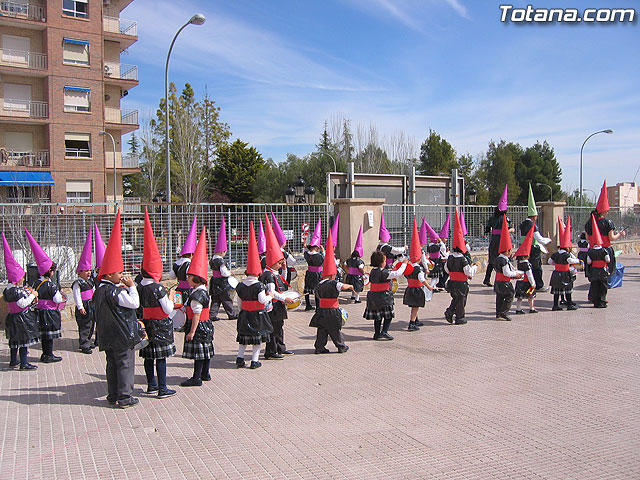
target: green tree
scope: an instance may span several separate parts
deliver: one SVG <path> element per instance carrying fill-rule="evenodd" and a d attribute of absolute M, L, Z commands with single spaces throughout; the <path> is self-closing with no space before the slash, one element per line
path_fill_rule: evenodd
<path fill-rule="evenodd" d="M 208 165 L 213 165 L 217 149 L 226 144 L 231 134 L 228 124 L 219 121 L 220 107 L 215 106 L 215 102 L 209 97 L 207 87 L 205 84 L 205 91 L 201 107 L 201 129 L 203 137 L 203 144 L 205 159 Z"/>
<path fill-rule="evenodd" d="M 420 155 L 420 162 L 418 166 L 419 173 L 423 175 L 450 175 L 451 170 L 458 167 L 456 159 L 456 152 L 449 142 L 444 139 L 436 132 L 430 129 L 429 136 L 421 146 Z"/>
<path fill-rule="evenodd" d="M 387 174 L 392 173 L 393 166 L 385 151 L 374 143 L 368 143 L 362 151 L 358 152 L 355 158 L 355 171 L 363 173 L 374 173 Z"/>
<path fill-rule="evenodd" d="M 254 183 L 258 174 L 265 164 L 261 154 L 253 147 L 248 147 L 248 144 L 239 139 L 229 145 L 222 145 L 217 150 L 217 158 L 213 170 L 213 182 L 217 189 L 224 194 L 233 202 L 252 202 L 254 198 Z"/>
<path fill-rule="evenodd" d="M 127 143 L 129 146 L 129 153 L 133 155 L 137 155 L 141 152 L 141 148 L 139 140 L 134 131 L 131 135 Z"/>
<path fill-rule="evenodd" d="M 503 140 L 496 144 L 493 140 L 490 142 L 486 157 L 487 161 L 487 181 L 486 185 L 488 190 L 490 204 L 497 204 L 503 192 L 505 184 L 508 184 L 508 200 L 510 205 L 514 205 L 516 200 L 520 194 L 520 187 L 516 181 L 515 168 L 516 163 L 522 154 L 522 147 L 518 144 L 511 142 L 507 143 Z"/>
<path fill-rule="evenodd" d="M 545 185 L 537 186 L 538 183 L 549 185 L 552 189 L 554 198 L 559 198 L 561 191 L 561 169 L 555 156 L 553 148 L 546 141 L 542 143 L 538 142 L 531 147 L 529 147 L 516 159 L 515 168 L 515 175 L 521 191 L 515 203 L 523 205 L 527 203 L 528 195 L 528 184 L 531 183 L 532 188 L 536 201 L 549 200 L 549 190 Z"/>

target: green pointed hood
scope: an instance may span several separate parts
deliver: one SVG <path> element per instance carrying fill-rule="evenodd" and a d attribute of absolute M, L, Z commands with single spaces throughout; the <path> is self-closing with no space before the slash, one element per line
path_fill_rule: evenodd
<path fill-rule="evenodd" d="M 528 204 L 527 216 L 531 217 L 532 216 L 537 216 L 538 214 L 535 201 L 530 183 L 529 183 Z"/>

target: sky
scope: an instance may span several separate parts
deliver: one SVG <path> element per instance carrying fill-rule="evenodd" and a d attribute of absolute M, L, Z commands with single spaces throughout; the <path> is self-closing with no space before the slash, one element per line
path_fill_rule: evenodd
<path fill-rule="evenodd" d="M 454 146 L 458 154 L 482 154 L 491 140 L 514 141 L 526 147 L 545 140 L 553 147 L 562 170 L 562 185 L 565 192 L 579 188 L 580 146 L 591 133 L 613 128 L 614 134 L 599 134 L 588 140 L 583 153 L 583 188 L 599 192 L 604 177 L 609 185 L 634 179 L 640 166 L 640 64 L 637 51 L 640 44 L 640 22 L 605 24 L 568 24 L 500 23 L 500 2 L 461 0 L 180 0 L 135 0 L 120 15 L 138 22 L 139 40 L 121 55 L 121 62 L 139 66 L 139 83 L 122 102 L 123 108 L 138 108 L 144 118 L 154 112 L 164 93 L 164 70 L 166 55 L 173 35 L 195 12 L 204 14 L 207 22 L 201 26 L 189 25 L 180 35 L 172 51 L 169 78 L 180 89 L 188 81 L 201 99 L 205 88 L 221 109 L 220 119 L 229 124 L 233 136 L 256 147 L 264 157 L 280 162 L 290 153 L 303 156 L 315 150 L 325 122 L 337 117 L 349 118 L 353 127 L 375 125 L 381 136 L 403 135 L 414 140 L 416 150 L 433 129 Z M 535 3 L 534 7 L 561 8 L 612 7 L 608 1 Z M 640 17 L 640 4 L 631 0 L 617 0 L 614 7 L 636 8 L 636 17 Z"/>

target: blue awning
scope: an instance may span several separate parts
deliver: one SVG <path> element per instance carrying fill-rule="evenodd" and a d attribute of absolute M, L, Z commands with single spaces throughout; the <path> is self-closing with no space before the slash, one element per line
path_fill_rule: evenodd
<path fill-rule="evenodd" d="M 79 87 L 69 86 L 64 86 L 65 91 L 66 90 L 75 91 L 86 92 L 90 92 L 90 88 Z"/>
<path fill-rule="evenodd" d="M 89 42 L 87 41 L 73 39 L 67 38 L 63 38 L 63 41 L 67 43 L 77 44 L 82 45 L 89 45 Z"/>
<path fill-rule="evenodd" d="M 0 171 L 0 185 L 7 186 L 21 185 L 24 186 L 30 185 L 37 186 L 53 186 L 54 182 L 50 172 L 10 171 Z"/>

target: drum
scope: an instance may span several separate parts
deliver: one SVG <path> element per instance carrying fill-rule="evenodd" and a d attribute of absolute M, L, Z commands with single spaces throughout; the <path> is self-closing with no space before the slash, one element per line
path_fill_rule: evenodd
<path fill-rule="evenodd" d="M 174 292 L 173 297 L 174 309 L 178 309 L 182 307 L 183 305 L 183 301 L 181 292 Z"/>
<path fill-rule="evenodd" d="M 227 280 L 232 289 L 235 290 L 239 282 L 235 277 L 231 276 L 230 275 Z"/>
<path fill-rule="evenodd" d="M 364 285 L 365 287 L 369 285 L 370 281 L 370 279 L 369 274 L 365 273 L 363 276 Z"/>
<path fill-rule="evenodd" d="M 341 314 L 342 320 L 342 325 L 343 325 L 347 322 L 348 318 L 348 313 L 344 308 L 340 307 L 339 309 Z"/>
<path fill-rule="evenodd" d="M 292 310 L 299 307 L 301 304 L 302 297 L 299 292 L 298 292 L 294 290 L 289 290 L 281 293 L 286 297 L 291 298 L 295 301 L 294 302 L 290 304 L 286 304 L 287 309 Z"/>
<path fill-rule="evenodd" d="M 63 302 L 57 304 L 57 310 L 61 310 L 59 311 L 65 310 L 67 301 L 67 297 L 64 293 L 60 292 L 61 295 L 63 299 Z"/>
<path fill-rule="evenodd" d="M 392 289 L 391 287 L 392 293 L 394 293 L 395 294 L 398 289 L 398 283 L 396 279 L 392 279 Z"/>
<path fill-rule="evenodd" d="M 184 326 L 186 319 L 185 311 L 182 307 L 178 309 L 174 309 L 172 313 L 171 313 L 169 317 L 173 322 L 173 326 L 174 330 L 180 330 Z"/>

